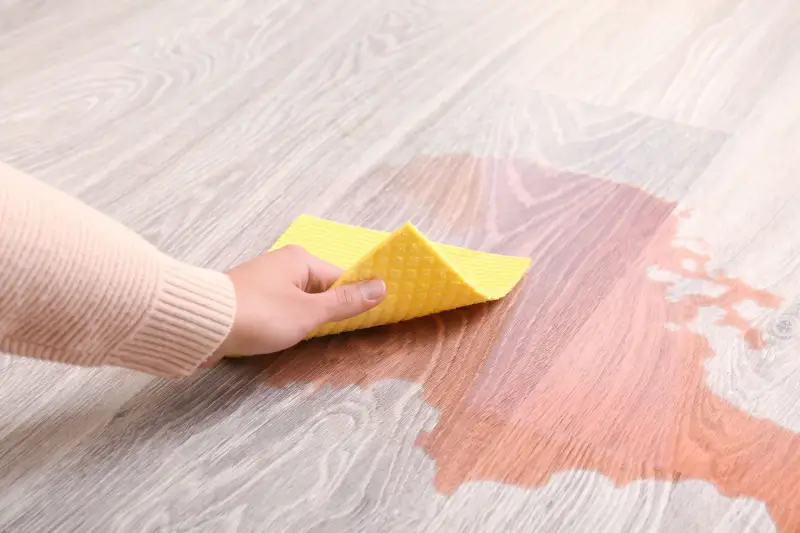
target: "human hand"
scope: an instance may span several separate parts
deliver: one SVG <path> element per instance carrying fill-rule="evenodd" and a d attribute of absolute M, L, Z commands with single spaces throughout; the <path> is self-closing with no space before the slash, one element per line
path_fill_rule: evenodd
<path fill-rule="evenodd" d="M 273 353 L 291 347 L 306 338 L 311 332 L 324 323 L 343 320 L 365 312 L 379 304 L 385 298 L 386 286 L 382 280 L 371 280 L 330 289 L 331 285 L 339 278 L 343 270 L 310 254 L 300 247 L 290 245 L 272 252 L 268 252 L 237 266 L 228 272 L 236 293 L 236 313 L 233 328 L 215 356 L 201 366 L 210 366 L 226 355 L 248 355 Z"/>

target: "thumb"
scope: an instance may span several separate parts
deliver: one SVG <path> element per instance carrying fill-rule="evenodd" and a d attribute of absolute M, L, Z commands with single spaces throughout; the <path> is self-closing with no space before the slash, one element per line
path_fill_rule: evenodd
<path fill-rule="evenodd" d="M 322 313 L 322 322 L 328 322 L 344 320 L 356 316 L 373 308 L 383 301 L 386 295 L 386 284 L 381 280 L 376 279 L 339 286 L 313 296 L 321 307 Z"/>

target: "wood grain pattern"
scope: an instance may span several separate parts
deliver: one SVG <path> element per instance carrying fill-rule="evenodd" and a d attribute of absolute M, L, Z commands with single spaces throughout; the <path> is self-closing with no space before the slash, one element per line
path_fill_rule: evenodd
<path fill-rule="evenodd" d="M 602 105 L 616 106 L 704 128 L 732 132 L 751 111 L 794 55 L 797 45 L 800 14 L 795 3 L 788 1 L 771 2 L 768 6 L 756 0 L 717 0 L 698 3 L 688 0 L 666 3 L 623 0 L 603 3 L 601 7 L 579 6 L 577 12 L 594 11 L 593 16 L 578 17 L 556 37 L 547 36 L 547 41 L 533 42 L 530 49 L 521 52 L 531 57 L 545 45 L 548 49 L 536 63 L 534 85 L 543 90 Z"/>
<path fill-rule="evenodd" d="M 90 8 L 87 1 L 0 1 L 0 157 L 118 217 L 178 258 L 220 269 L 266 248 L 301 211 L 388 230 L 409 219 L 436 240 L 493 251 L 523 251 L 535 258 L 534 271 L 509 300 L 416 322 L 310 343 L 278 357 L 235 362 L 173 384 L 115 370 L 70 369 L 0 356 L 0 529 L 14 531 L 340 531 L 753 532 L 792 531 L 796 523 L 796 432 L 800 431 L 800 368 L 793 325 L 798 322 L 797 156 L 800 77 L 796 24 L 799 11 L 787 0 L 765 4 L 747 0 L 666 3 L 621 1 L 380 2 L 127 0 Z"/>
<path fill-rule="evenodd" d="M 622 484 L 641 478 L 709 480 L 723 493 L 765 500 L 776 523 L 789 532 L 800 527 L 796 487 L 800 485 L 800 463 L 794 463 L 800 436 L 737 410 L 706 389 L 702 362 L 712 355 L 705 339 L 687 327 L 702 307 L 722 309 L 720 324 L 738 329 L 750 348 L 762 351 L 766 341 L 734 307 L 746 299 L 766 308 L 778 308 L 781 298 L 725 276 L 707 273 L 705 256 L 671 245 L 678 227 L 670 205 L 635 188 L 601 180 L 548 171 L 524 163 L 469 160 L 456 162 L 450 159 L 417 167 L 412 164 L 393 176 L 389 187 L 418 192 L 417 206 L 428 200 L 433 217 L 458 222 L 462 212 L 468 228 L 485 227 L 484 235 L 471 234 L 473 246 L 534 258 L 526 286 L 500 304 L 447 320 L 439 331 L 424 331 L 420 321 L 372 334 L 364 345 L 356 335 L 329 349 L 348 357 L 319 358 L 327 347 L 310 343 L 278 359 L 275 384 L 309 380 L 335 384 L 368 383 L 389 377 L 421 382 L 427 401 L 442 411 L 438 426 L 418 441 L 437 462 L 437 486 L 447 494 L 470 480 L 493 480 L 519 485 L 540 485 L 554 473 L 573 468 L 596 470 Z M 683 278 L 705 280 L 721 287 L 719 295 L 692 294 L 674 303 L 667 299 L 667 285 L 649 278 L 647 268 L 656 265 Z M 448 197 L 436 183 L 474 184 Z M 427 166 L 449 170 L 454 174 L 431 179 L 432 172 L 419 172 Z M 471 210 L 445 200 L 475 204 Z M 682 265 L 686 259 L 695 263 L 691 270 Z"/>
<path fill-rule="evenodd" d="M 703 237 L 713 258 L 712 267 L 725 270 L 731 275 L 744 277 L 785 297 L 780 313 L 766 313 L 757 309 L 751 309 L 752 320 L 769 333 L 772 341 L 765 351 L 755 352 L 731 345 L 728 331 L 709 329 L 709 339 L 717 354 L 709 369 L 709 383 L 713 390 L 733 403 L 758 416 L 774 420 L 784 427 L 800 432 L 798 372 L 797 302 L 800 297 L 800 278 L 798 274 L 800 251 L 795 235 L 800 219 L 795 206 L 800 198 L 800 184 L 797 179 L 800 157 L 795 147 L 800 137 L 800 114 L 797 109 L 797 92 L 800 88 L 800 56 L 796 56 L 783 72 L 720 154 L 689 190 L 683 202 L 694 214 L 682 223 L 681 234 L 688 238 Z M 701 317 L 703 323 L 714 319 L 713 315 Z"/>

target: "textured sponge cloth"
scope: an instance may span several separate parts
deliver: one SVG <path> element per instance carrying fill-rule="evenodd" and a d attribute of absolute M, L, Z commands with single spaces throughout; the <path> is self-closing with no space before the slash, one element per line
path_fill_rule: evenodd
<path fill-rule="evenodd" d="M 290 244 L 300 245 L 310 253 L 346 270 L 334 286 L 375 278 L 383 279 L 387 286 L 387 297 L 381 304 L 366 313 L 347 320 L 325 324 L 309 336 L 315 337 L 393 323 L 504 297 L 518 283 L 531 263 L 529 258 L 513 257 L 484 253 L 430 242 L 409 222 L 391 234 L 342 224 L 304 215 L 297 218 L 271 249 L 277 249 Z"/>

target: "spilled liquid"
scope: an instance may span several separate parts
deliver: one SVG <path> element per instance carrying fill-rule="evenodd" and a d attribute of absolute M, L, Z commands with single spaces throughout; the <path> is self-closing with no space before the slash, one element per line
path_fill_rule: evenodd
<path fill-rule="evenodd" d="M 619 484 L 642 479 L 700 479 L 713 483 L 723 495 L 764 500 L 779 531 L 800 531 L 800 436 L 769 421 L 747 414 L 713 393 L 705 384 L 704 360 L 714 355 L 708 340 L 688 327 L 704 306 L 721 309 L 723 323 L 740 331 L 742 347 L 763 348 L 762 334 L 735 310 L 747 299 L 769 309 L 779 306 L 780 298 L 737 279 L 707 271 L 707 256 L 674 245 L 678 221 L 674 205 L 634 187 L 596 178 L 548 170 L 521 161 L 488 161 L 456 157 L 422 160 L 405 167 L 392 182 L 419 195 L 418 200 L 456 228 L 476 228 L 461 241 L 482 250 L 532 256 L 534 264 L 522 284 L 504 300 L 397 325 L 309 342 L 280 356 L 270 367 L 270 384 L 281 385 L 299 381 L 333 385 L 364 384 L 391 378 L 422 383 L 424 399 L 441 411 L 437 426 L 417 441 L 437 463 L 436 487 L 447 494 L 470 480 L 489 480 L 524 486 L 541 486 L 553 473 L 576 468 L 598 471 Z M 647 272 L 654 267 L 688 279 L 715 283 L 715 296 L 700 294 L 670 298 L 669 283 L 655 280 Z M 460 194 L 441 193 L 436 180 L 461 184 Z M 430 178 L 432 168 L 449 169 L 452 175 Z"/>

